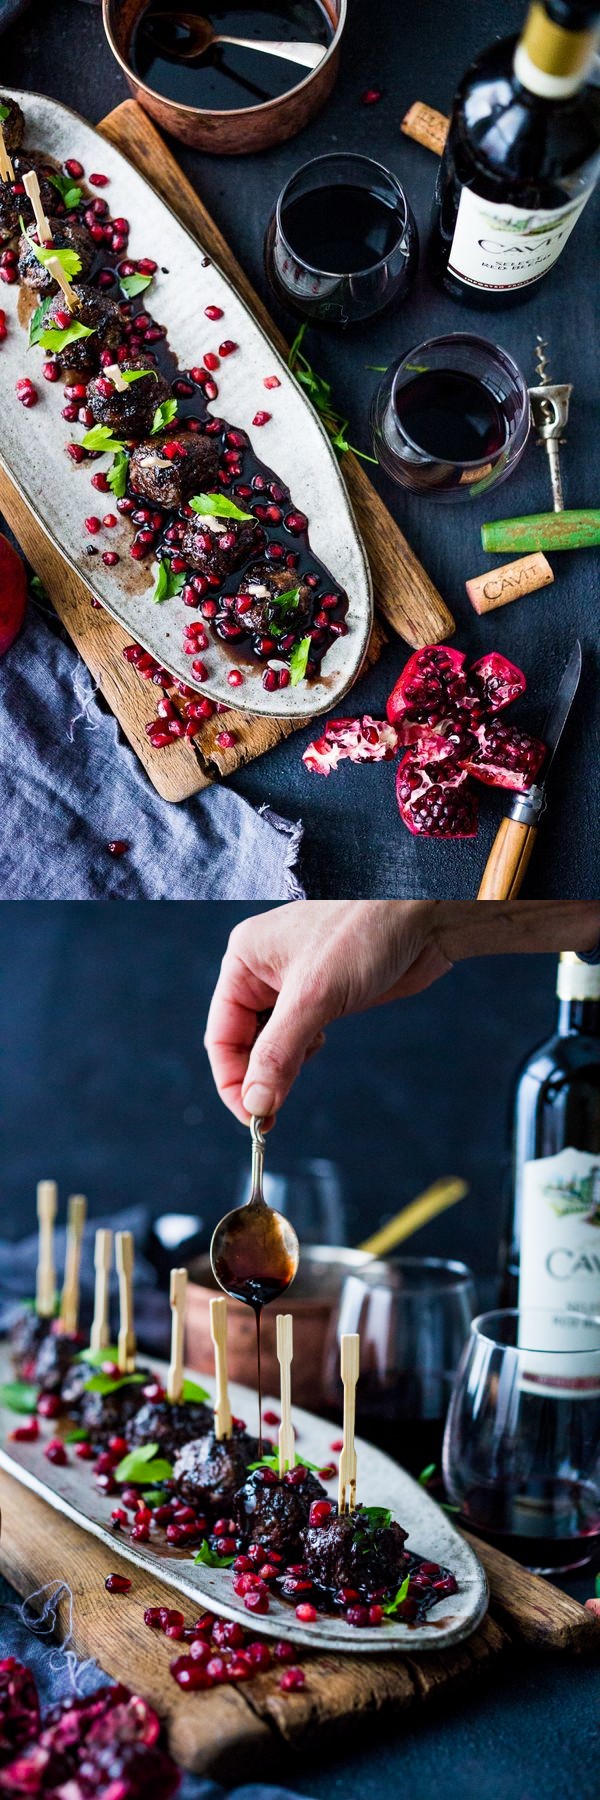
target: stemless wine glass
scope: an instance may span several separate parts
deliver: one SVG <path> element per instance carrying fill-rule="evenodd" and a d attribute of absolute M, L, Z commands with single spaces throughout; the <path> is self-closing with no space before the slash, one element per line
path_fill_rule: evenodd
<path fill-rule="evenodd" d="M 308 1158 L 294 1158 L 293 1166 L 289 1171 L 265 1170 L 263 1178 L 264 1195 L 270 1206 L 291 1220 L 303 1245 L 340 1245 L 346 1242 L 346 1220 L 341 1173 L 338 1165 L 327 1157 Z M 246 1166 L 240 1173 L 235 1205 L 242 1205 L 249 1199 L 251 1186 L 248 1170 Z"/>
<path fill-rule="evenodd" d="M 526 379 L 510 356 L 496 344 L 468 333 L 452 333 L 425 341 L 414 348 L 388 370 L 375 395 L 371 410 L 371 430 L 377 460 L 401 486 L 415 493 L 443 501 L 474 500 L 507 479 L 522 457 L 530 430 L 530 404 Z"/>
<path fill-rule="evenodd" d="M 372 159 L 349 152 L 330 154 L 314 159 L 297 170 L 282 189 L 268 225 L 265 240 L 266 273 L 278 299 L 306 317 L 327 324 L 347 325 L 380 313 L 393 302 L 405 298 L 412 286 L 418 263 L 418 233 L 405 192 L 394 174 Z"/>
<path fill-rule="evenodd" d="M 565 1571 L 588 1563 L 600 1543 L 600 1318 L 586 1313 L 507 1309 L 486 1313 L 474 1319 L 450 1404 L 443 1446 L 443 1470 L 449 1494 L 467 1524 L 538 1573 Z"/>
<path fill-rule="evenodd" d="M 357 1389 L 357 1429 L 417 1475 L 428 1465 L 440 1463 L 444 1424 L 454 1376 L 477 1303 L 472 1273 L 463 1262 L 401 1255 L 368 1264 L 347 1276 L 325 1349 L 324 1384 L 328 1408 L 339 1415 L 341 1404 L 339 1341 L 343 1333 L 358 1333 L 360 1340 L 360 1376 Z"/>

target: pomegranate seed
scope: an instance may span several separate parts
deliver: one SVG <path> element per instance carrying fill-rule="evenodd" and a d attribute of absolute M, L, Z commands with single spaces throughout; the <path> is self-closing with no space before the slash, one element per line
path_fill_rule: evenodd
<path fill-rule="evenodd" d="M 205 383 L 205 396 L 208 401 L 214 401 L 218 396 L 218 386 L 214 381 L 210 380 Z"/>
<path fill-rule="evenodd" d="M 260 410 L 253 416 L 252 424 L 257 427 L 262 427 L 271 419 L 272 415 L 268 412 Z"/>
<path fill-rule="evenodd" d="M 165 1629 L 165 1635 L 169 1638 L 176 1640 L 182 1640 L 184 1635 L 184 1628 L 180 1626 L 175 1626 L 167 1625 Z"/>
<path fill-rule="evenodd" d="M 318 1526 L 323 1523 L 330 1517 L 332 1510 L 332 1504 L 327 1500 L 316 1501 L 311 1504 L 309 1515 L 309 1524 L 312 1526 Z"/>
<path fill-rule="evenodd" d="M 380 1626 L 384 1618 L 383 1609 L 379 1604 L 369 1605 L 369 1624 L 373 1626 Z"/>
<path fill-rule="evenodd" d="M 118 1574 L 110 1574 L 105 1581 L 105 1588 L 110 1592 L 117 1592 L 122 1593 L 127 1592 L 131 1589 L 132 1583 L 131 1579 Z"/>
<path fill-rule="evenodd" d="M 118 1526 L 128 1524 L 128 1516 L 126 1511 L 122 1508 L 116 1507 L 111 1511 L 111 1521 Z"/>
<path fill-rule="evenodd" d="M 21 404 L 28 408 L 35 406 L 38 402 L 39 396 L 35 387 L 29 378 L 20 378 L 16 384 L 16 394 Z"/>
<path fill-rule="evenodd" d="M 89 183 L 95 187 L 102 188 L 109 184 L 109 179 L 107 175 L 98 172 L 89 174 Z"/>
<path fill-rule="evenodd" d="M 247 1647 L 246 1654 L 253 1664 L 259 1669 L 266 1669 L 270 1667 L 271 1663 L 271 1655 L 269 1647 L 265 1644 L 258 1641 L 253 1641 Z"/>
<path fill-rule="evenodd" d="M 9 1435 L 10 1439 L 16 1441 L 34 1441 L 39 1435 L 39 1426 L 36 1418 L 32 1418 L 24 1424 L 15 1428 Z"/>
<path fill-rule="evenodd" d="M 298 534 L 306 530 L 308 523 L 306 515 L 299 511 L 292 511 L 286 515 L 284 522 L 287 530 L 294 534 Z"/>
<path fill-rule="evenodd" d="M 63 165 L 65 171 L 72 179 L 77 180 L 83 177 L 84 173 L 83 165 L 76 159 L 70 157 Z"/>
<path fill-rule="evenodd" d="M 269 1610 L 269 1603 L 268 1594 L 258 1587 L 249 1590 L 244 1594 L 243 1599 L 244 1605 L 248 1611 L 260 1614 L 266 1614 Z"/>
<path fill-rule="evenodd" d="M 291 1667 L 283 1671 L 279 1679 L 278 1684 L 281 1691 L 296 1691 L 304 1688 L 306 1679 L 304 1672 L 300 1667 Z"/>
<path fill-rule="evenodd" d="M 364 105 L 372 105 L 378 103 L 382 98 L 382 90 L 375 88 L 367 88 L 361 95 L 361 103 Z"/>
<path fill-rule="evenodd" d="M 229 339 L 225 339 L 219 346 L 219 354 L 221 357 L 225 357 L 233 353 L 239 348 L 235 341 Z"/>
<path fill-rule="evenodd" d="M 97 472 L 91 476 L 91 484 L 97 491 L 102 492 L 110 491 L 106 474 L 102 472 Z"/>
<path fill-rule="evenodd" d="M 103 517 L 102 522 L 103 526 L 110 529 L 115 527 L 118 522 L 116 517 L 113 513 L 109 513 Z"/>
<path fill-rule="evenodd" d="M 207 1670 L 203 1668 L 189 1657 L 180 1657 L 170 1665 L 170 1672 L 173 1678 L 182 1689 L 195 1691 L 212 1687 L 213 1683 L 212 1678 Z"/>
<path fill-rule="evenodd" d="M 157 272 L 158 265 L 155 260 L 147 257 L 144 257 L 138 260 L 138 272 L 145 275 L 152 275 Z M 114 222 L 122 231 L 126 226 L 129 230 L 128 222 L 123 220 L 118 220 Z"/>
<path fill-rule="evenodd" d="M 101 529 L 101 521 L 97 516 L 91 515 L 85 519 L 85 526 L 87 531 L 91 534 L 95 535 Z"/>
<path fill-rule="evenodd" d="M 262 686 L 268 691 L 275 691 L 278 687 L 278 679 L 277 672 L 268 668 L 264 673 L 262 679 Z M 269 1471 L 264 1471 L 263 1476 L 269 1473 Z"/>
<path fill-rule="evenodd" d="M 112 223 L 114 231 L 124 234 L 128 234 L 130 229 L 129 221 L 123 217 L 117 217 L 113 219 Z M 157 265 L 154 263 L 154 270 Z"/>
<path fill-rule="evenodd" d="M 82 1460 L 91 1460 L 95 1455 L 93 1447 L 88 1441 L 83 1441 L 75 1445 L 75 1455 Z"/>
<path fill-rule="evenodd" d="M 111 551 L 102 552 L 102 561 L 106 566 L 111 567 L 117 564 L 120 559 L 118 553 Z"/>
<path fill-rule="evenodd" d="M 329 1464 L 319 1471 L 320 1480 L 327 1481 L 334 1479 L 338 1472 L 334 1464 Z"/>
<path fill-rule="evenodd" d="M 111 1472 L 106 1472 L 95 1476 L 96 1482 L 101 1491 L 109 1495 L 117 1492 L 117 1484 Z"/>
<path fill-rule="evenodd" d="M 58 1439 L 52 1439 L 44 1446 L 44 1454 L 49 1462 L 59 1466 L 65 1466 L 68 1462 L 67 1454 L 63 1443 Z"/>
<path fill-rule="evenodd" d="M 215 305 L 210 305 L 204 308 L 205 316 L 214 321 L 218 320 L 224 316 L 223 309 Z"/>
<path fill-rule="evenodd" d="M 285 669 L 279 671 L 278 681 L 278 685 L 280 689 L 287 687 L 290 683 L 291 678 L 289 670 Z"/>
<path fill-rule="evenodd" d="M 4 265 L 0 267 L 0 278 L 6 285 L 14 285 L 18 279 L 16 267 Z"/>
<path fill-rule="evenodd" d="M 37 1410 L 43 1417 L 50 1418 L 55 1418 L 60 1415 L 63 1409 L 62 1403 L 60 1397 L 55 1394 L 41 1394 L 37 1403 Z"/>
<path fill-rule="evenodd" d="M 229 685 L 233 687 L 238 687 L 242 685 L 243 681 L 243 676 L 240 670 L 234 668 L 228 672 L 227 679 Z"/>
<path fill-rule="evenodd" d="M 278 389 L 281 385 L 280 379 L 275 375 L 271 375 L 263 379 L 263 384 L 266 389 Z"/>
<path fill-rule="evenodd" d="M 97 1457 L 95 1465 L 94 1475 L 100 1475 L 111 1471 L 114 1465 L 115 1457 L 108 1451 L 104 1451 Z"/>
<path fill-rule="evenodd" d="M 212 372 L 220 366 L 220 359 L 215 353 L 211 352 L 204 353 L 203 361 L 206 369 Z"/>
<path fill-rule="evenodd" d="M 305 1623 L 315 1622 L 318 1616 L 316 1608 L 311 1603 L 305 1602 L 300 1604 L 296 1608 L 296 1616 L 300 1622 Z"/>
<path fill-rule="evenodd" d="M 217 734 L 216 741 L 217 745 L 224 749 L 233 748 L 237 741 L 236 734 L 228 730 L 225 730 Z"/>
<path fill-rule="evenodd" d="M 349 1625 L 358 1628 L 363 1628 L 369 1624 L 369 1610 L 365 1605 L 350 1605 L 346 1611 L 346 1620 Z"/>
<path fill-rule="evenodd" d="M 78 420 L 79 412 L 77 404 L 71 402 L 61 409 L 61 416 L 69 422 L 74 422 Z"/>
<path fill-rule="evenodd" d="M 150 1607 L 145 1609 L 144 1614 L 144 1622 L 150 1629 L 161 1629 L 161 1609 L 158 1607 Z"/>
<path fill-rule="evenodd" d="M 58 381 L 60 374 L 60 369 L 58 364 L 54 362 L 45 362 L 42 367 L 42 371 L 44 378 L 47 382 L 54 383 Z"/>
<path fill-rule="evenodd" d="M 339 1439 L 335 1439 L 330 1445 L 330 1449 L 335 1452 L 342 1452 L 344 1445 L 344 1441 Z"/>

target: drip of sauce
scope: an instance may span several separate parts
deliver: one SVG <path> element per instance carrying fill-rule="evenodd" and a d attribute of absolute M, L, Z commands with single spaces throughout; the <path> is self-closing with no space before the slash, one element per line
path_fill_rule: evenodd
<path fill-rule="evenodd" d="M 263 1307 L 279 1297 L 289 1287 L 297 1272 L 299 1249 L 296 1234 L 289 1221 L 268 1205 L 264 1197 L 262 1181 L 265 1143 L 260 1120 L 252 1119 L 252 1192 L 248 1202 L 225 1216 L 214 1232 L 211 1247 L 211 1264 L 216 1280 L 226 1293 L 250 1306 L 255 1313 L 257 1342 L 257 1378 L 259 1413 L 259 1452 L 262 1457 L 262 1404 L 261 1325 Z"/>

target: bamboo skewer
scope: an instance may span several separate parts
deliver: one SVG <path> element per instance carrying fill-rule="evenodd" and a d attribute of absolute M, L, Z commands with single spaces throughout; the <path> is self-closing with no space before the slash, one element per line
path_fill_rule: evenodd
<path fill-rule="evenodd" d="M 8 151 L 6 145 L 2 123 L 0 123 L 0 179 L 3 181 L 14 181 L 14 167 Z"/>
<path fill-rule="evenodd" d="M 90 1337 L 90 1348 L 95 1352 L 108 1347 L 110 1340 L 109 1317 L 109 1280 L 112 1258 L 112 1230 L 99 1228 L 96 1232 L 94 1254 L 95 1280 L 94 1315 Z"/>
<path fill-rule="evenodd" d="M 79 1282 L 82 1239 L 87 1210 L 87 1201 L 83 1195 L 74 1195 L 69 1198 L 68 1209 L 64 1281 L 61 1299 L 60 1316 L 61 1330 L 66 1333 L 75 1333 L 77 1329 L 79 1308 Z"/>
<path fill-rule="evenodd" d="M 53 255 L 48 258 L 46 265 L 47 269 L 56 281 L 61 289 L 67 306 L 70 312 L 75 312 L 79 304 L 78 298 L 57 256 Z"/>
<path fill-rule="evenodd" d="M 52 234 L 50 225 L 43 208 L 40 191 L 38 176 L 34 170 L 30 170 L 23 175 L 23 185 L 33 208 L 40 247 L 52 243 Z"/>
<path fill-rule="evenodd" d="M 128 1231 L 116 1232 L 115 1246 L 116 1250 L 116 1263 L 119 1282 L 120 1325 L 118 1336 L 118 1365 L 120 1373 L 133 1373 L 135 1369 L 136 1353 L 136 1344 L 133 1320 L 133 1299 L 132 1286 L 134 1255 L 134 1245 L 133 1234 Z"/>
<path fill-rule="evenodd" d="M 293 1316 L 278 1314 L 276 1320 L 276 1340 L 277 1356 L 280 1367 L 280 1385 L 281 1419 L 278 1436 L 279 1476 L 283 1476 L 287 1470 L 295 1468 L 295 1437 L 291 1414 L 291 1367 L 293 1352 Z"/>
<path fill-rule="evenodd" d="M 359 1372 L 359 1336 L 355 1334 L 344 1334 L 341 1339 L 341 1376 L 344 1388 L 343 1431 L 343 1448 L 339 1462 L 338 1510 L 340 1515 L 354 1510 L 356 1503 L 357 1466 L 354 1434 L 355 1426 L 356 1388 Z"/>
<path fill-rule="evenodd" d="M 53 1245 L 53 1226 L 57 1208 L 57 1187 L 54 1181 L 40 1181 L 37 1186 L 37 1214 L 39 1225 L 39 1244 L 36 1289 L 36 1304 L 38 1314 L 42 1317 L 53 1318 L 55 1306 L 55 1291 L 56 1287 Z"/>
<path fill-rule="evenodd" d="M 463 1198 L 468 1193 L 468 1184 L 460 1178 L 443 1177 L 434 1183 L 405 1207 L 379 1230 L 362 1243 L 358 1248 L 375 1256 L 382 1256 L 420 1229 L 434 1217 Z"/>
<path fill-rule="evenodd" d="M 184 1338 L 187 1285 L 187 1270 L 183 1268 L 171 1269 L 170 1284 L 170 1301 L 172 1312 L 171 1337 L 171 1353 L 167 1383 L 167 1398 L 173 1403 L 181 1400 L 183 1385 Z"/>
<path fill-rule="evenodd" d="M 211 1336 L 215 1352 L 215 1369 L 216 1383 L 214 1413 L 216 1439 L 230 1438 L 232 1432 L 232 1417 L 228 1392 L 227 1355 L 227 1304 L 224 1297 L 213 1297 L 210 1303 L 210 1322 Z"/>

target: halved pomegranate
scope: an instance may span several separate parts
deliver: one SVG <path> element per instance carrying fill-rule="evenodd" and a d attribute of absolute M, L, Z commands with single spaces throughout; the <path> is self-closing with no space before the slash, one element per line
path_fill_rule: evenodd
<path fill-rule="evenodd" d="M 334 720 L 327 723 L 323 735 L 309 745 L 303 754 L 303 762 L 310 771 L 327 775 L 334 770 L 342 758 L 357 762 L 390 760 L 395 756 L 400 741 L 395 727 L 384 720 L 376 720 L 365 714 L 362 718 Z"/>
<path fill-rule="evenodd" d="M 38 1696 L 34 1676 L 29 1669 L 12 1656 L 0 1660 L 0 1766 L 4 1765 L 9 1757 L 14 1757 L 15 1753 L 37 1733 L 40 1717 Z"/>
<path fill-rule="evenodd" d="M 526 679 L 522 671 L 499 652 L 490 652 L 473 664 L 469 672 L 469 681 L 480 697 L 486 709 L 493 711 L 498 710 L 508 705 L 526 689 Z"/>
<path fill-rule="evenodd" d="M 519 791 L 524 791 L 535 781 L 546 753 L 546 746 L 540 741 L 510 725 L 505 725 L 493 721 L 477 728 L 473 736 L 477 741 L 477 748 L 461 759 L 464 768 L 470 774 L 486 784 Z"/>
<path fill-rule="evenodd" d="M 27 577 L 24 563 L 10 542 L 4 535 L 0 533 L 0 657 L 8 650 L 20 632 L 24 620 L 27 600 Z"/>
<path fill-rule="evenodd" d="M 435 725 L 453 710 L 461 710 L 467 694 L 466 655 L 444 645 L 425 646 L 413 653 L 389 696 L 386 709 L 388 720 L 398 728 L 401 743 L 407 744 L 416 740 L 419 725 Z"/>
<path fill-rule="evenodd" d="M 401 817 L 412 834 L 438 838 L 473 838 L 477 832 L 478 806 L 477 799 L 468 782 L 467 771 L 448 753 L 445 758 L 425 761 L 412 751 L 408 751 L 401 760 L 397 770 L 396 791 Z"/>

